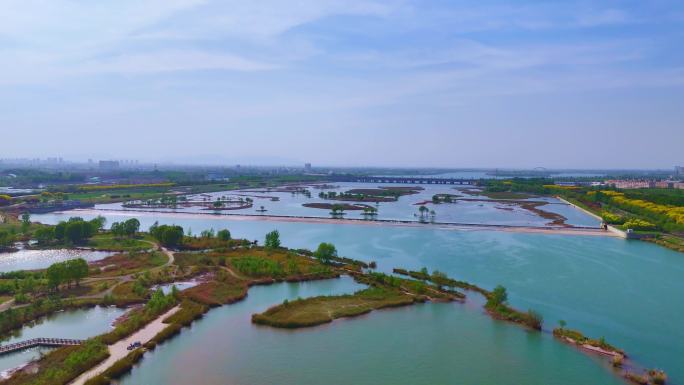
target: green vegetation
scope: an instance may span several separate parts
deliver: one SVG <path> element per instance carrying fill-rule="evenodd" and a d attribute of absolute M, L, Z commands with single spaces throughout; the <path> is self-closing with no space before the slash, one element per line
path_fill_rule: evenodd
<path fill-rule="evenodd" d="M 625 352 L 607 343 L 603 337 L 602 337 L 597 340 L 586 337 L 581 332 L 565 328 L 565 324 L 562 324 L 560 327 L 553 330 L 553 335 L 559 338 L 578 345 L 587 345 L 601 349 L 607 352 L 614 353 L 621 356 L 625 356 Z"/>
<path fill-rule="evenodd" d="M 217 232 L 217 238 L 222 241 L 227 241 L 231 240 L 231 234 L 229 230 L 227 229 L 222 229 Z"/>
<path fill-rule="evenodd" d="M 655 237 L 645 238 L 643 240 L 657 244 L 680 252 L 684 252 L 684 238 L 675 236 L 668 234 L 657 234 Z"/>
<path fill-rule="evenodd" d="M 247 281 L 237 279 L 227 274 L 217 276 L 217 279 L 207 282 L 191 288 L 184 291 L 183 295 L 184 297 L 199 303 L 210 306 L 218 306 L 236 302 L 246 297 L 248 289 Z"/>
<path fill-rule="evenodd" d="M 48 286 L 55 291 L 59 291 L 59 286 L 65 283 L 70 286 L 72 282 L 75 282 L 77 286 L 80 285 L 80 281 L 88 275 L 88 264 L 84 259 L 79 258 L 53 264 L 47 269 L 46 274 L 48 281 Z"/>
<path fill-rule="evenodd" d="M 107 358 L 109 355 L 106 345 L 96 338 L 89 340 L 82 345 L 65 347 L 54 350 L 43 356 L 39 362 L 40 370 L 35 372 L 20 371 L 3 383 L 10 385 L 26 384 L 35 385 L 63 385 L 67 384 L 76 378 L 83 372 L 95 366 Z"/>
<path fill-rule="evenodd" d="M 380 187 L 382 188 L 357 189 L 353 189 L 345 192 L 339 193 L 333 191 L 329 192 L 323 192 L 319 193 L 319 198 L 324 199 L 346 201 L 371 202 L 390 202 L 397 201 L 399 197 L 406 195 L 415 194 L 423 189 L 420 187 Z"/>
<path fill-rule="evenodd" d="M 249 256 L 245 257 L 231 259 L 230 263 L 235 269 L 241 273 L 251 277 L 264 278 L 262 277 L 283 278 L 286 274 L 285 269 L 276 261 L 270 259 L 259 257 L 253 257 Z"/>
<path fill-rule="evenodd" d="M 96 277 L 108 277 L 121 276 L 136 273 L 153 268 L 161 266 L 168 261 L 168 257 L 163 253 L 157 251 L 149 252 L 135 252 L 131 252 L 116 254 L 91 263 L 91 270 L 90 275 Z"/>
<path fill-rule="evenodd" d="M 15 242 L 16 238 L 16 236 L 9 231 L 1 230 L 0 231 L 0 251 L 1 251 L 10 247 Z"/>
<path fill-rule="evenodd" d="M 149 242 L 139 239 L 126 237 L 122 238 L 111 233 L 101 233 L 94 236 L 87 241 L 87 246 L 98 250 L 115 251 L 144 251 L 152 248 L 154 245 Z"/>
<path fill-rule="evenodd" d="M 92 378 L 85 382 L 85 385 L 107 385 L 111 384 L 112 380 L 117 378 L 130 371 L 134 364 L 140 360 L 145 353 L 143 349 L 135 349 L 123 358 L 117 361 L 109 368 L 99 375 Z"/>
<path fill-rule="evenodd" d="M 652 369 L 647 371 L 643 374 L 639 374 L 628 371 L 624 373 L 624 377 L 631 382 L 641 385 L 647 385 L 651 384 L 656 385 L 661 385 L 665 384 L 667 380 L 667 376 L 665 372 L 661 370 L 656 369 Z"/>
<path fill-rule="evenodd" d="M 184 230 L 181 226 L 171 225 L 160 225 L 156 222 L 149 228 L 149 233 L 163 245 L 167 247 L 176 247 L 181 245 L 183 238 L 184 234 Z"/>
<path fill-rule="evenodd" d="M 337 257 L 338 255 L 336 247 L 331 243 L 321 242 L 317 249 L 313 254 L 314 257 L 324 262 L 324 263 L 328 263 L 332 259 Z"/>
<path fill-rule="evenodd" d="M 624 229 L 648 232 L 657 239 L 641 238 L 676 250 L 683 251 L 679 244 L 684 243 L 682 236 L 684 232 L 684 190 L 678 189 L 633 189 L 617 190 L 613 188 L 601 187 L 582 187 L 554 185 L 552 180 L 533 178 L 526 179 L 516 178 L 509 180 L 488 180 L 484 182 L 486 192 L 525 192 L 543 195 L 558 195 L 570 202 L 598 215 L 608 224 L 619 225 Z M 658 234 L 667 235 L 658 242 Z"/>
<path fill-rule="evenodd" d="M 274 230 L 266 234 L 265 240 L 265 244 L 264 244 L 267 249 L 276 249 L 280 247 L 281 246 L 280 237 L 278 230 Z"/>
<path fill-rule="evenodd" d="M 115 235 L 121 237 L 132 237 L 139 231 L 140 223 L 136 218 L 132 218 L 120 223 L 116 222 L 112 223 L 110 231 Z"/>
<path fill-rule="evenodd" d="M 373 287 L 358 292 L 352 295 L 332 296 L 323 296 L 296 300 L 273 307 L 263 313 L 252 315 L 252 322 L 265 325 L 284 328 L 295 328 L 312 326 L 326 323 L 338 318 L 356 316 L 368 313 L 376 309 L 409 305 L 414 303 L 417 299 L 412 296 L 404 294 L 397 290 L 378 287 Z"/>
<path fill-rule="evenodd" d="M 65 309 L 67 306 L 61 299 L 53 297 L 45 299 L 40 298 L 26 306 L 14 308 L 10 308 L 0 313 L 0 333 L 7 333 L 7 332 L 18 328 L 26 323 L 47 315 L 59 310 Z"/>
<path fill-rule="evenodd" d="M 69 244 L 80 244 L 92 237 L 104 226 L 104 217 L 98 217 L 89 221 L 85 221 L 81 218 L 77 217 L 73 217 L 66 221 L 59 222 L 54 228 L 54 236 L 57 241 Z"/>
<path fill-rule="evenodd" d="M 99 337 L 105 344 L 111 344 L 134 333 L 159 316 L 173 307 L 178 301 L 180 294 L 173 292 L 165 296 L 161 290 L 157 290 L 146 304 L 142 308 L 136 309 L 130 312 L 125 320 L 121 322 L 110 332 Z"/>
<path fill-rule="evenodd" d="M 507 303 L 507 290 L 499 284 L 491 293 L 487 299 L 485 307 L 490 314 L 495 318 L 513 322 L 525 325 L 533 329 L 541 330 L 543 318 L 540 314 L 530 309 L 525 313 L 512 308 Z"/>

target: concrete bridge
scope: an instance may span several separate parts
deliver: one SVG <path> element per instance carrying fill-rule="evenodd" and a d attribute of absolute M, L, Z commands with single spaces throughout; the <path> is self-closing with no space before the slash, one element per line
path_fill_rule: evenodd
<path fill-rule="evenodd" d="M 0 355 L 15 352 L 21 350 L 39 346 L 57 347 L 62 346 L 71 346 L 83 344 L 84 340 L 72 339 L 48 338 L 35 338 L 29 340 L 11 344 L 2 346 L 0 346 Z"/>
<path fill-rule="evenodd" d="M 474 179 L 448 178 L 422 177 L 411 177 L 367 176 L 338 175 L 331 178 L 333 181 L 342 182 L 374 183 L 386 183 L 409 184 L 439 184 L 462 185 L 477 185 L 480 180 Z"/>

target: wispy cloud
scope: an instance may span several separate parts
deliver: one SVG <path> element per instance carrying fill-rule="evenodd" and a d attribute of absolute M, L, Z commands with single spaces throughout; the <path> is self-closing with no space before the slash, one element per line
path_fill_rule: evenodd
<path fill-rule="evenodd" d="M 248 142 L 281 128 L 313 141 L 322 130 L 340 140 L 352 140 L 337 132 L 395 128 L 429 130 L 433 124 L 447 133 L 453 121 L 477 127 L 480 121 L 493 122 L 499 112 L 523 98 L 535 97 L 554 108 L 562 108 L 566 99 L 580 93 L 587 99 L 608 93 L 624 103 L 647 104 L 652 101 L 637 91 L 673 93 L 681 97 L 684 85 L 684 56 L 677 48 L 681 40 L 684 6 L 675 0 L 652 2 L 594 2 L 586 0 L 555 2 L 374 0 L 116 0 L 90 1 L 67 0 L 6 0 L 0 2 L 0 119 L 5 127 L 20 127 L 11 134 L 24 139 L 42 127 L 34 119 L 44 118 L 44 124 L 65 123 L 74 136 L 85 135 L 93 125 L 128 127 L 140 135 L 157 123 L 179 131 L 183 121 L 201 132 L 216 135 L 228 126 Z M 630 125 L 616 113 L 615 124 Z M 172 108 L 158 108 L 161 99 Z M 497 121 L 495 125 L 504 126 L 510 121 Z M 634 93 L 633 101 L 621 96 Z"/>

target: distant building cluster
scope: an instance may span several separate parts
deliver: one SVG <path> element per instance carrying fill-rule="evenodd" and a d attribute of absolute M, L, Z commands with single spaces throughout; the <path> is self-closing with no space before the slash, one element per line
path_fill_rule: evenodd
<path fill-rule="evenodd" d="M 643 180 L 607 180 L 604 184 L 620 189 L 628 189 L 651 188 L 669 188 L 684 189 L 684 182 L 680 181 L 668 180 L 663 181 Z"/>
<path fill-rule="evenodd" d="M 103 170 L 113 170 L 118 169 L 120 165 L 119 161 L 111 160 L 100 160 L 99 163 L 99 168 Z"/>
<path fill-rule="evenodd" d="M 680 178 L 684 178 L 684 166 L 675 166 L 674 174 L 675 176 Z"/>

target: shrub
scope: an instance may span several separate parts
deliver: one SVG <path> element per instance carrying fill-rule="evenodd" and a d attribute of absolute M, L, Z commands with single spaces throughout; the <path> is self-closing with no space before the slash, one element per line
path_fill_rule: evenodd
<path fill-rule="evenodd" d="M 624 356 L 620 355 L 614 355 L 611 362 L 612 364 L 612 366 L 617 368 L 622 366 L 624 362 Z"/>
<path fill-rule="evenodd" d="M 648 372 L 653 384 L 657 385 L 661 385 L 665 384 L 667 380 L 667 376 L 665 372 L 661 370 L 656 369 L 652 369 Z"/>
<path fill-rule="evenodd" d="M 275 249 L 280 247 L 281 245 L 279 234 L 278 230 L 274 230 L 266 234 L 265 241 L 265 247 L 268 249 Z"/>
<path fill-rule="evenodd" d="M 657 229 L 656 225 L 647 221 L 639 219 L 631 219 L 622 224 L 623 228 L 628 229 L 648 231 L 652 231 Z"/>
<path fill-rule="evenodd" d="M 217 238 L 224 241 L 227 241 L 231 239 L 231 234 L 229 230 L 225 229 L 224 229 L 217 232 Z"/>
<path fill-rule="evenodd" d="M 313 256 L 323 261 L 327 262 L 331 259 L 337 257 L 337 251 L 335 246 L 331 243 L 321 242 L 317 249 L 313 254 Z"/>

